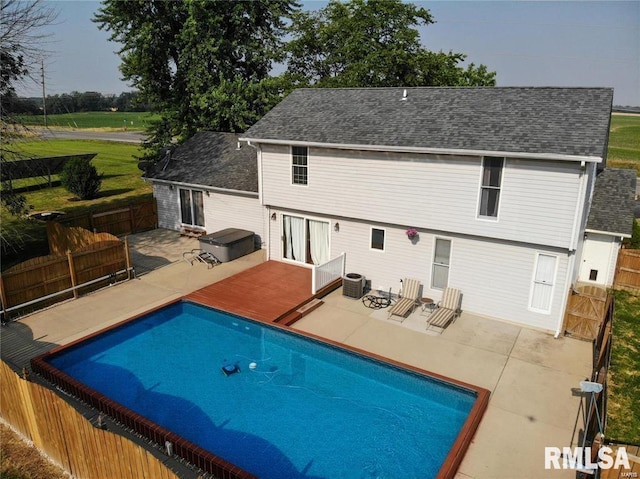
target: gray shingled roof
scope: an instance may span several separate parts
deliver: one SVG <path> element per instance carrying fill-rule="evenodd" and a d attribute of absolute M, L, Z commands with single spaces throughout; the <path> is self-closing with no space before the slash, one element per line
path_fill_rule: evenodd
<path fill-rule="evenodd" d="M 587 230 L 600 231 L 624 235 L 631 235 L 634 221 L 634 199 L 636 188 L 636 170 L 606 168 L 598 174 L 595 184 L 591 207 L 586 225 Z"/>
<path fill-rule="evenodd" d="M 404 88 L 321 89 L 317 88 L 295 90 L 240 137 L 259 140 L 293 141 L 345 145 L 367 145 L 524 153 L 539 153 L 582 156 L 605 157 L 613 94 L 613 90 L 608 88 L 499 87 L 420 87 L 407 89 L 407 100 L 402 100 Z"/>
<path fill-rule="evenodd" d="M 168 163 L 164 160 L 159 161 L 152 169 L 146 173 L 145 177 L 152 179 L 200 185 L 225 189 L 253 192 L 258 192 L 257 157 L 256 150 L 252 147 L 245 144 L 241 144 L 241 149 L 237 150 L 238 135 L 231 133 L 212 132 L 207 131 L 198 133 L 175 149 L 172 153 Z"/>

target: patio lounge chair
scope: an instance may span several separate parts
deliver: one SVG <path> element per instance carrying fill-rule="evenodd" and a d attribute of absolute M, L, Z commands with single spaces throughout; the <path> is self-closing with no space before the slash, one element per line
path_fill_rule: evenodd
<path fill-rule="evenodd" d="M 200 262 L 206 264 L 208 269 L 213 267 L 222 262 L 217 258 L 210 252 L 206 252 L 200 249 L 194 249 L 189 252 L 183 253 L 183 259 L 192 265 L 195 262 Z"/>
<path fill-rule="evenodd" d="M 401 323 L 405 318 L 405 316 L 415 308 L 419 304 L 420 286 L 421 286 L 419 281 L 414 279 L 404 279 L 400 297 L 389 310 L 388 319 L 390 319 L 394 316 L 399 316 Z"/>
<path fill-rule="evenodd" d="M 436 310 L 431 314 L 427 321 L 427 331 L 432 327 L 436 327 L 441 329 L 441 331 L 456 317 L 461 313 L 460 304 L 461 295 L 460 290 L 453 288 L 446 288 L 443 294 L 442 301 L 438 302 Z"/>

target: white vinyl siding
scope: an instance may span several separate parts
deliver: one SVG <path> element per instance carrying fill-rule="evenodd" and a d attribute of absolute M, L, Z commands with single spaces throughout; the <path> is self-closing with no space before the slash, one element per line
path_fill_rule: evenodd
<path fill-rule="evenodd" d="M 550 311 L 554 288 L 557 265 L 557 256 L 537 253 L 532 284 L 530 302 L 530 308 L 534 311 L 546 313 Z"/>
<path fill-rule="evenodd" d="M 505 242 L 497 242 L 460 235 L 446 235 L 452 241 L 452 254 L 449 269 L 448 286 L 462 290 L 462 309 L 471 313 L 503 320 L 548 331 L 556 331 L 569 286 L 565 282 L 569 261 L 567 255 L 554 248 L 545 249 L 537 248 L 543 253 L 557 256 L 558 262 L 550 313 L 540 313 L 529 309 L 532 274 L 535 259 L 530 246 Z M 339 220 L 340 226 L 338 233 L 331 227 L 331 258 L 346 252 L 346 273 L 361 273 L 374 290 L 379 289 L 397 294 L 401 286 L 400 279 L 408 277 L 419 279 L 423 287 L 423 295 L 438 301 L 442 296 L 442 291 L 431 287 L 435 239 L 442 236 L 438 232 L 420 230 L 419 241 L 413 242 L 406 237 L 406 227 L 385 226 L 385 255 L 369 248 L 371 225 L 367 222 L 351 220 L 341 217 L 326 217 L 331 225 Z M 271 259 L 282 260 L 280 218 L 283 214 L 278 210 L 277 221 L 271 221 Z"/>
<path fill-rule="evenodd" d="M 580 264 L 578 280 L 608 287 L 612 286 L 615 273 L 615 268 L 620 247 L 620 241 L 618 237 L 590 232 L 587 238 L 584 242 Z M 595 280 L 589 278 L 591 271 L 597 271 L 597 276 Z"/>
<path fill-rule="evenodd" d="M 291 147 L 263 144 L 261 157 L 263 203 L 272 207 L 286 209 L 292 207 L 318 215 L 348 217 L 375 224 L 389 224 L 435 230 L 550 246 L 569 248 L 579 188 L 580 164 L 543 160 L 505 159 L 500 194 L 500 221 L 478 221 L 478 191 L 482 168 L 481 157 L 372 152 L 315 148 L 309 148 L 309 155 L 313 160 L 313 180 L 303 190 L 291 184 Z"/>
<path fill-rule="evenodd" d="M 264 234 L 266 221 L 263 208 L 259 203 L 257 196 L 226 194 L 218 192 L 212 192 L 203 196 L 204 208 L 204 228 L 207 234 L 227 228 L 237 228 L 252 231 L 258 236 L 257 241 L 261 243 L 265 241 Z M 153 184 L 153 192 L 158 208 L 158 227 L 177 231 L 181 228 L 178 194 L 178 188 L 171 189 L 167 184 Z"/>

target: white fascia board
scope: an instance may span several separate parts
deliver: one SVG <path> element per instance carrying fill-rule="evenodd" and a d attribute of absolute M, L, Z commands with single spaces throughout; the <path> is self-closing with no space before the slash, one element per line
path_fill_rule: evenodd
<path fill-rule="evenodd" d="M 374 145 L 343 144 L 297 141 L 290 141 L 267 139 L 263 139 L 244 137 L 240 137 L 238 141 L 244 141 L 250 144 L 260 143 L 267 144 L 314 147 L 338 149 L 389 152 L 434 154 L 449 155 L 474 156 L 488 156 L 531 159 L 566 161 L 573 161 L 601 163 L 602 157 L 590 156 L 570 155 L 550 153 L 529 153 L 502 151 L 480 150 L 457 149 L 413 147 Z"/>
<path fill-rule="evenodd" d="M 617 233 L 598 230 L 588 229 L 589 228 L 585 229 L 586 234 L 587 233 L 599 234 L 609 236 L 625 238 L 630 238 L 633 236 L 629 234 L 627 234 Z"/>
<path fill-rule="evenodd" d="M 258 193 L 249 191 L 232 189 L 228 189 L 216 187 L 208 186 L 200 184 L 193 184 L 189 183 L 166 180 L 161 180 L 147 178 L 153 183 L 168 185 L 174 185 L 176 186 L 205 191 L 209 191 L 223 193 L 241 195 L 249 196 L 258 198 Z"/>

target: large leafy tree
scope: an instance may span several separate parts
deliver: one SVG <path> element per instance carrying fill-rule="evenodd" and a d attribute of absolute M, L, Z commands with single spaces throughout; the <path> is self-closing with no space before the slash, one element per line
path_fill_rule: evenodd
<path fill-rule="evenodd" d="M 13 141 L 22 138 L 25 128 L 18 116 L 12 114 L 10 106 L 17 98 L 15 90 L 18 85 L 33 79 L 45 55 L 43 46 L 48 35 L 43 29 L 55 22 L 57 14 L 55 8 L 43 1 L 3 0 L 0 5 L 0 169 L 6 161 L 23 157 L 20 147 L 20 141 Z M 10 182 L 3 182 L 0 197 L 1 211 L 2 215 L 22 215 L 30 210 L 25 196 L 12 189 Z M 0 221 L 0 246 L 3 253 L 10 250 L 18 250 L 26 241 L 26 233 L 13 222 Z"/>
<path fill-rule="evenodd" d="M 461 53 L 431 52 L 421 44 L 420 34 L 417 27 L 435 22 L 428 10 L 400 0 L 351 0 L 347 2 L 332 0 L 326 7 L 318 11 L 302 11 L 295 13 L 289 31 L 291 38 L 285 48 L 285 60 L 287 67 L 284 77 L 297 86 L 342 87 L 435 86 L 462 86 L 481 85 L 494 86 L 496 73 L 489 72 L 484 65 L 476 66 L 470 63 L 466 68 L 460 65 L 467 58 Z"/>
<path fill-rule="evenodd" d="M 178 2 L 161 0 L 105 0 L 94 19 L 100 28 L 111 32 L 110 39 L 121 44 L 121 71 L 124 79 L 137 89 L 141 100 L 154 105 L 163 115 L 162 121 L 156 125 L 147 146 L 151 156 L 174 138 L 183 139 L 202 129 L 226 131 L 243 131 L 265 113 L 277 100 L 277 81 L 268 76 L 281 44 L 286 19 L 297 6 L 293 0 L 224 1 L 187 0 Z"/>

